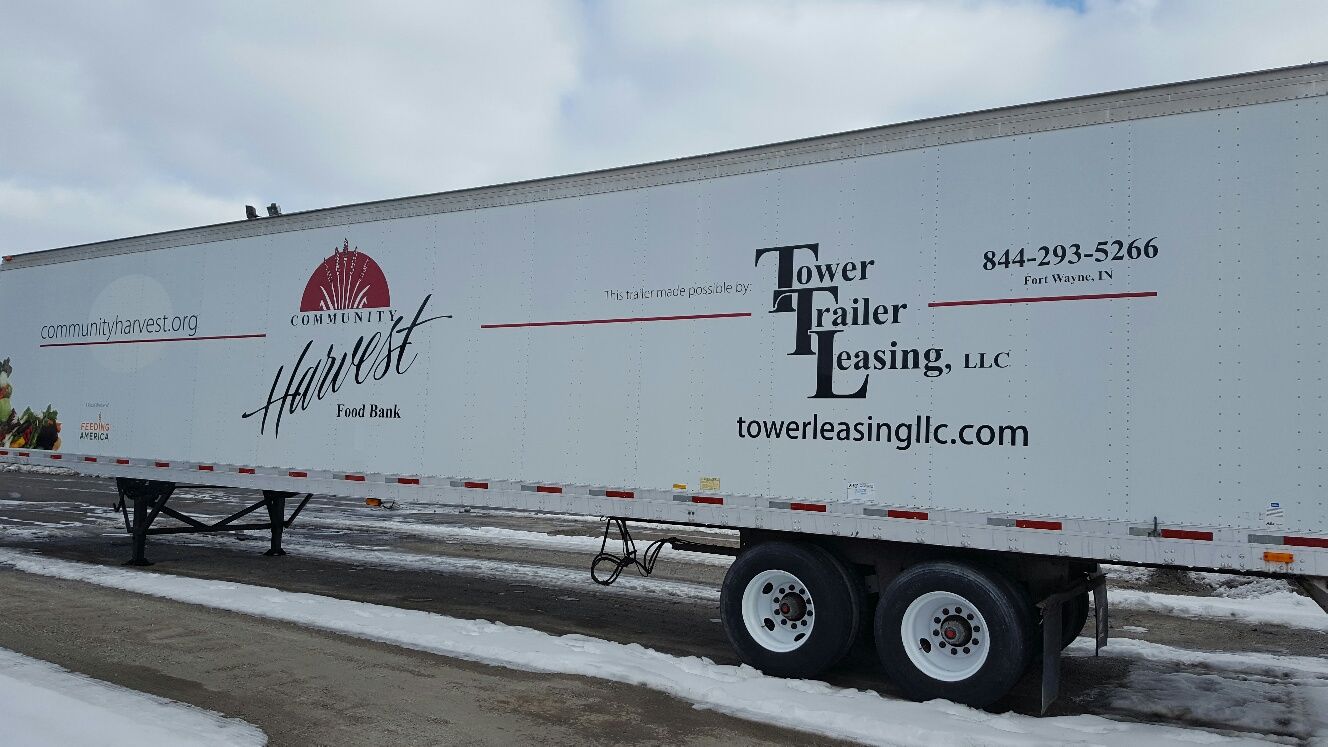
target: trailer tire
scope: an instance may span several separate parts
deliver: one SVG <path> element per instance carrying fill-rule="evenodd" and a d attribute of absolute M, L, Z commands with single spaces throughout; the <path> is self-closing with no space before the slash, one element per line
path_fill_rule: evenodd
<path fill-rule="evenodd" d="M 765 673 L 777 676 L 803 678 L 817 675 L 843 660 L 861 627 L 863 599 L 861 584 L 831 552 L 812 544 L 768 540 L 744 550 L 730 566 L 721 589 L 721 621 L 733 647 L 743 661 Z"/>
<path fill-rule="evenodd" d="M 1010 581 L 996 572 L 951 562 L 931 562 L 912 566 L 895 578 L 881 594 L 874 625 L 879 656 L 890 679 L 910 698 L 921 700 L 943 698 L 983 709 L 1004 697 L 1025 672 L 1032 650 L 1032 634 L 1036 630 L 1026 594 Z"/>

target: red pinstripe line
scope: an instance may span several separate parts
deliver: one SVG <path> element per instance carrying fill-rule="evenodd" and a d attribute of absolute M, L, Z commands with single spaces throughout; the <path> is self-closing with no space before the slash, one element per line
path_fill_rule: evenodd
<path fill-rule="evenodd" d="M 599 319 L 513 323 L 481 324 L 480 329 L 518 328 L 556 326 L 605 324 L 639 322 L 646 322 L 732 318 L 751 317 L 751 312 L 728 313 L 685 315 Z"/>
<path fill-rule="evenodd" d="M 1004 304 L 1035 303 L 1040 302 L 1095 300 L 1135 298 L 1156 297 L 1157 292 L 1144 292 L 1116 293 L 1079 295 L 988 299 L 931 302 L 927 305 L 932 308 L 941 307 Z"/>

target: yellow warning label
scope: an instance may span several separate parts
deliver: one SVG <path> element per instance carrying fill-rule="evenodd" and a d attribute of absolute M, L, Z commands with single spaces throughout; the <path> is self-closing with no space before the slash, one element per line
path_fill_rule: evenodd
<path fill-rule="evenodd" d="M 683 491 L 687 489 L 687 485 L 680 483 L 676 483 L 673 485 L 673 489 L 679 491 Z"/>
<path fill-rule="evenodd" d="M 721 488 L 721 482 L 719 477 L 700 477 L 700 490 L 710 492 L 719 491 Z"/>

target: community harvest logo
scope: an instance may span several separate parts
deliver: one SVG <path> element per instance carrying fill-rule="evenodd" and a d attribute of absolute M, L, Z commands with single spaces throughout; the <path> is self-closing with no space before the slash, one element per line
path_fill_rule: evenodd
<path fill-rule="evenodd" d="M 351 248 L 347 239 L 316 267 L 307 282 L 300 300 L 299 313 L 289 317 L 292 327 L 306 327 L 322 325 L 391 322 L 399 315 L 391 306 L 391 295 L 386 275 L 377 262 L 357 247 Z"/>
<path fill-rule="evenodd" d="M 426 324 L 452 315 L 425 316 L 432 294 L 425 295 L 411 316 L 394 309 L 386 274 L 378 262 L 347 240 L 319 263 L 305 285 L 297 313 L 290 316 L 290 325 L 311 336 L 289 365 L 279 366 L 273 377 L 266 403 L 241 415 L 245 419 L 261 415 L 260 433 L 265 433 L 270 420 L 277 438 L 284 415 L 294 416 L 329 398 L 336 402 L 336 417 L 373 417 L 380 412 L 392 419 L 405 419 L 398 404 L 350 400 L 342 388 L 373 384 L 389 377 L 406 376 L 419 356 L 410 346 L 419 342 L 416 331 Z"/>
<path fill-rule="evenodd" d="M 343 240 L 343 247 L 336 250 L 316 268 L 305 287 L 300 306 L 301 312 L 333 311 L 391 307 L 390 293 L 386 277 L 376 261 L 367 254 L 360 252 L 358 247 L 351 249 L 348 240 Z"/>

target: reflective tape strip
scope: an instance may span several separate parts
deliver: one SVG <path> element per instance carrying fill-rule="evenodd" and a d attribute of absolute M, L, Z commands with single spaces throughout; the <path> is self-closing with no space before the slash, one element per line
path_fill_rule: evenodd
<path fill-rule="evenodd" d="M 890 509 L 885 512 L 889 518 L 917 520 L 928 520 L 928 512 Z"/>
<path fill-rule="evenodd" d="M 521 490 L 528 492 L 534 492 L 554 494 L 559 494 L 563 492 L 562 487 L 541 485 L 522 485 Z"/>
<path fill-rule="evenodd" d="M 200 471 L 212 472 L 214 470 L 213 466 L 209 465 L 198 465 L 197 468 Z"/>
<path fill-rule="evenodd" d="M 770 501 L 770 508 L 779 508 L 791 510 L 809 510 L 816 513 L 825 513 L 826 508 L 825 504 L 799 504 L 799 502 L 779 501 Z"/>
<path fill-rule="evenodd" d="M 26 458 L 30 456 L 30 452 L 17 452 L 17 456 L 21 457 Z"/>
<path fill-rule="evenodd" d="M 399 477 L 395 480 L 400 484 L 407 485 L 420 485 L 420 479 L 411 477 Z"/>
<path fill-rule="evenodd" d="M 256 474 L 255 468 L 249 468 L 241 467 L 236 471 L 240 474 L 252 475 Z"/>
<path fill-rule="evenodd" d="M 364 482 L 366 478 L 364 475 L 352 474 L 344 474 L 342 479 L 346 481 L 359 482 Z"/>
<path fill-rule="evenodd" d="M 155 467 L 160 468 L 170 468 L 170 462 L 163 462 L 159 461 L 155 463 Z"/>
<path fill-rule="evenodd" d="M 449 486 L 457 488 L 482 489 L 489 489 L 489 483 L 480 481 L 466 481 L 454 480 L 449 482 Z"/>
<path fill-rule="evenodd" d="M 307 478 L 307 472 L 301 471 L 289 471 L 288 474 L 289 477 L 298 478 Z"/>
<path fill-rule="evenodd" d="M 1319 548 L 1328 548 L 1328 538 L 1305 537 L 1297 536 L 1271 535 L 1252 534 L 1247 536 L 1250 543 Z"/>
<path fill-rule="evenodd" d="M 0 456 L 8 456 L 9 454 L 10 453 L 6 450 L 0 450 Z"/>
<path fill-rule="evenodd" d="M 987 518 L 987 524 L 991 526 L 1011 527 L 1025 529 L 1033 529 L 1054 531 L 1058 531 L 1062 529 L 1062 523 L 1058 521 L 1023 519 L 999 518 Z"/>
<path fill-rule="evenodd" d="M 1168 529 L 1161 529 L 1160 534 L 1161 538 L 1207 541 L 1211 541 L 1215 538 L 1213 532 L 1207 531 Z"/>
<path fill-rule="evenodd" d="M 1284 544 L 1289 546 L 1323 548 L 1328 548 L 1328 539 L 1321 538 L 1290 536 L 1284 536 Z"/>
<path fill-rule="evenodd" d="M 60 460 L 64 457 L 63 456 L 59 454 L 52 454 L 48 456 L 52 460 Z"/>
<path fill-rule="evenodd" d="M 119 458 L 115 460 L 116 464 L 121 465 L 126 465 L 130 464 L 130 460 L 128 459 Z"/>
<path fill-rule="evenodd" d="M 94 463 L 98 462 L 96 457 L 90 457 L 86 456 L 82 458 L 84 462 Z"/>
<path fill-rule="evenodd" d="M 606 497 L 622 499 L 634 499 L 635 495 L 633 491 L 617 490 L 604 490 L 604 496 Z"/>
<path fill-rule="evenodd" d="M 703 496 L 695 495 L 690 498 L 691 503 L 707 505 L 724 505 L 724 500 L 722 497 L 712 496 Z"/>

